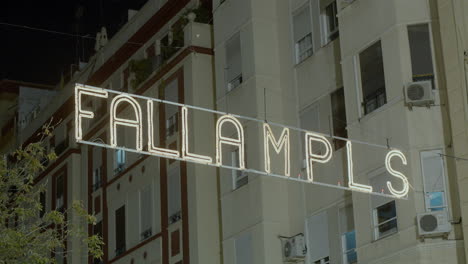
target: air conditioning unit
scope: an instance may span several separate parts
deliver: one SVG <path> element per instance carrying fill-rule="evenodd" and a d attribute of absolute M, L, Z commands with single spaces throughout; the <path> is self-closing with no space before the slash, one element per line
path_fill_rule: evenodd
<path fill-rule="evenodd" d="M 432 81 L 419 81 L 417 82 L 412 82 L 406 85 L 404 89 L 405 95 L 405 101 L 408 106 L 428 106 L 434 103 L 434 95 L 432 89 Z"/>
<path fill-rule="evenodd" d="M 300 261 L 304 260 L 307 252 L 307 249 L 305 243 L 304 237 L 303 233 L 295 236 L 284 241 L 283 242 L 283 258 L 285 262 L 293 262 Z"/>
<path fill-rule="evenodd" d="M 448 220 L 447 212 L 445 210 L 441 211 L 436 211 L 425 213 L 417 214 L 418 232 L 420 237 L 426 237 L 442 235 L 447 235 L 452 229 L 451 224 Z"/>

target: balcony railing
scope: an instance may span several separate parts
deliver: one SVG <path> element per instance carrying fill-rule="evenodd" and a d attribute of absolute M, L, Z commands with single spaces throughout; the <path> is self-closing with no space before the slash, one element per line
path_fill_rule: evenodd
<path fill-rule="evenodd" d="M 114 175 L 116 175 L 122 172 L 125 168 L 125 164 L 118 164 L 118 165 L 114 170 Z"/>
<path fill-rule="evenodd" d="M 232 90 L 241 84 L 243 80 L 242 78 L 242 74 L 240 74 L 234 78 L 233 79 L 229 81 L 228 86 L 228 91 L 231 91 Z"/>
<path fill-rule="evenodd" d="M 379 108 L 385 104 L 386 104 L 387 100 L 386 99 L 386 94 L 385 87 L 381 87 L 365 98 L 363 103 L 365 114 L 368 114 Z"/>
<path fill-rule="evenodd" d="M 118 256 L 122 254 L 126 251 L 126 249 L 125 245 L 120 245 L 116 247 L 115 252 L 115 256 Z"/>
<path fill-rule="evenodd" d="M 69 147 L 69 141 L 67 137 L 66 139 L 65 139 L 56 146 L 54 150 L 55 150 L 55 153 L 58 157 L 59 156 Z"/>
<path fill-rule="evenodd" d="M 147 238 L 151 237 L 152 233 L 152 232 L 151 228 L 150 228 L 146 230 L 141 233 L 141 239 L 142 241 L 147 239 Z"/>
<path fill-rule="evenodd" d="M 179 221 L 181 218 L 181 211 L 179 211 L 173 214 L 169 217 L 169 224 L 172 224 Z"/>

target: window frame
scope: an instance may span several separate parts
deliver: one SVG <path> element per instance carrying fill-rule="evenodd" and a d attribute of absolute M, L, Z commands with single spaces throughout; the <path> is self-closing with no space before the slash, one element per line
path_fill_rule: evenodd
<path fill-rule="evenodd" d="M 348 125 L 346 113 L 346 97 L 344 91 L 344 86 L 342 86 L 332 91 L 329 96 L 330 98 L 330 110 L 332 121 L 331 119 L 333 137 L 334 136 L 342 137 L 344 138 L 348 138 L 348 132 L 347 127 Z M 333 98 L 335 94 L 341 93 L 342 90 L 343 96 L 344 110 L 345 120 L 339 120 L 339 119 L 335 117 L 334 106 L 334 102 Z M 333 145 L 335 151 L 336 151 L 345 147 L 346 143 L 345 141 L 339 139 L 333 138 Z M 341 126 L 336 123 L 340 123 L 344 122 L 344 131 L 346 135 L 345 136 L 337 135 L 336 133 L 337 127 Z"/>
<path fill-rule="evenodd" d="M 243 78 L 242 56 L 242 43 L 241 32 L 237 31 L 228 38 L 225 42 L 225 50 L 224 54 L 225 62 L 225 74 L 224 74 L 226 94 L 232 91 L 242 85 L 244 81 Z M 228 71 L 229 67 L 228 58 L 228 48 L 229 44 L 233 43 L 233 41 L 237 40 L 237 38 L 239 42 L 240 64 L 240 72 L 236 77 L 231 80 L 228 79 Z"/>
<path fill-rule="evenodd" d="M 236 190 L 248 184 L 249 180 L 248 175 L 248 173 L 242 170 L 233 170 L 235 169 L 231 170 L 232 184 L 232 190 Z M 237 147 L 233 150 L 229 152 L 231 157 L 231 166 L 235 167 L 239 167 L 239 162 L 240 164 L 239 157 L 239 148 Z"/>
<path fill-rule="evenodd" d="M 338 13 L 338 9 L 337 0 L 330 2 L 327 6 L 320 10 L 320 19 L 322 34 L 322 45 L 324 46 L 336 39 L 338 38 L 339 34 L 339 22 L 337 17 Z M 334 6 L 335 8 L 335 17 L 334 21 L 336 22 L 335 28 L 336 27 L 333 31 L 330 30 L 331 26 L 330 28 L 329 18 L 327 14 L 327 10 L 330 6 Z"/>
<path fill-rule="evenodd" d="M 114 175 L 120 174 L 126 167 L 126 160 L 127 162 L 126 154 L 125 150 L 120 149 L 116 149 L 114 153 Z M 119 162 L 119 158 L 122 158 L 123 162 Z M 119 156 L 119 153 L 123 153 L 121 154 Z"/>
<path fill-rule="evenodd" d="M 342 232 L 340 233 L 341 239 L 341 244 L 342 262 L 344 264 L 354 264 L 358 262 L 355 262 L 349 263 L 347 259 L 348 252 L 349 253 L 354 252 L 355 255 L 356 253 L 356 261 L 357 259 L 357 250 L 356 252 L 357 247 L 352 248 L 348 250 L 349 249 L 346 249 L 347 244 L 346 241 L 346 234 L 353 232 L 356 233 L 356 231 L 354 228 L 352 231 L 346 232 Z M 355 244 L 356 242 L 356 237 L 355 239 Z M 355 234 L 354 235 L 355 237 Z"/>
<path fill-rule="evenodd" d="M 378 241 L 379 240 L 390 236 L 398 233 L 399 232 L 398 223 L 398 214 L 397 210 L 396 201 L 393 199 L 374 208 L 372 208 L 372 221 L 373 227 L 374 241 Z M 395 209 L 395 216 L 390 219 L 384 221 L 380 223 L 378 223 L 378 208 L 380 208 L 388 204 L 393 202 Z M 380 226 L 391 222 L 391 221 L 395 221 L 396 223 L 396 227 L 395 225 L 396 230 L 392 232 L 388 233 L 384 235 L 381 235 L 378 229 Z"/>
<path fill-rule="evenodd" d="M 357 251 L 356 252 L 357 247 L 356 236 L 356 228 L 354 224 L 354 208 L 352 202 L 348 202 L 341 204 L 338 209 L 338 220 L 339 222 L 338 229 L 340 237 L 341 245 L 341 249 L 342 263 L 345 264 L 355 264 L 353 263 L 348 263 L 347 258 L 347 253 L 354 251 L 356 255 L 356 260 L 358 260 Z M 341 214 L 343 208 L 345 211 L 345 217 L 349 217 L 346 213 L 346 208 L 351 208 L 352 214 L 353 215 L 349 216 L 353 218 L 353 227 L 351 231 L 343 230 L 343 226 L 341 223 L 343 215 L 342 212 Z M 354 232 L 355 243 L 355 247 L 351 249 L 347 250 L 346 247 L 346 234 L 351 233 L 349 232 Z"/>
<path fill-rule="evenodd" d="M 358 91 L 359 103 L 358 108 L 359 106 L 359 114 L 360 118 L 370 115 L 379 111 L 383 107 L 388 104 L 387 93 L 387 79 L 385 73 L 385 60 L 384 55 L 383 42 L 380 37 L 369 43 L 357 52 L 357 54 L 353 57 L 357 58 L 353 61 L 355 69 L 355 78 L 357 78 L 356 83 Z M 363 87 L 363 80 L 361 55 L 362 53 L 374 45 L 379 42 L 380 42 L 382 61 L 383 74 L 384 84 L 384 103 L 373 110 L 369 112 L 366 109 L 365 102 L 366 104 L 365 97 Z"/>
<path fill-rule="evenodd" d="M 437 65 L 436 60 L 436 56 L 434 44 L 434 40 L 431 21 L 426 21 L 424 22 L 408 24 L 407 24 L 405 28 L 406 28 L 406 35 L 408 39 L 408 46 L 409 54 L 410 54 L 409 58 L 411 73 L 411 82 L 415 82 L 412 68 L 413 63 L 411 57 L 411 49 L 409 36 L 409 32 L 408 28 L 412 26 L 425 25 L 427 25 L 428 29 L 431 54 L 431 56 L 433 75 L 431 80 L 432 84 L 432 90 L 436 90 L 438 86 L 437 84 L 438 82 Z"/>
<path fill-rule="evenodd" d="M 321 133 L 322 124 L 321 119 L 321 107 L 325 107 L 321 103 L 321 99 L 319 99 L 309 104 L 300 111 L 299 112 L 299 125 L 301 129 L 304 129 L 312 132 Z M 313 113 L 317 118 L 316 127 L 312 129 L 309 129 L 304 126 L 302 121 L 304 116 L 309 113 Z M 312 149 L 314 154 L 318 154 L 318 155 L 322 154 L 323 146 L 322 144 L 317 142 L 313 142 L 313 147 Z M 300 157 L 306 157 L 305 148 L 303 142 L 303 135 L 298 138 L 300 147 L 301 145 L 300 153 Z M 307 162 L 307 158 L 303 158 L 301 166 L 301 172 L 305 170 Z M 331 105 L 330 108 L 331 110 Z"/>
<path fill-rule="evenodd" d="M 119 256 L 125 253 L 127 249 L 127 233 L 126 235 L 127 229 L 127 224 L 128 226 L 127 219 L 127 206 L 123 204 L 114 210 L 114 229 L 115 233 L 114 250 L 114 256 Z M 117 239 L 118 235 L 117 236 L 118 231 L 117 220 L 117 212 L 121 210 L 123 210 L 123 238 L 122 245 L 118 245 L 117 243 Z"/>
<path fill-rule="evenodd" d="M 139 203 L 140 215 L 139 213 L 140 218 L 139 221 L 140 241 L 143 241 L 147 239 L 153 235 L 153 226 L 154 218 L 153 214 L 154 210 L 153 201 L 153 186 L 152 182 L 147 185 L 139 189 Z M 147 229 L 143 230 L 143 220 L 145 215 L 144 214 L 146 208 L 143 208 L 143 204 L 144 192 L 147 191 L 150 198 L 148 202 L 148 206 L 150 211 L 147 215 L 150 219 L 149 223 L 149 227 Z M 147 233 L 149 230 L 149 234 Z"/>
<path fill-rule="evenodd" d="M 313 31 L 314 31 L 313 16 L 312 8 L 311 3 L 308 1 L 300 7 L 294 10 L 291 14 L 291 22 L 292 42 L 294 61 L 294 65 L 298 65 L 312 56 L 315 52 L 314 38 L 315 38 Z M 309 16 L 310 32 L 303 37 L 298 41 L 296 42 L 294 34 L 295 25 L 294 20 L 295 16 L 296 16 L 305 10 L 307 8 L 309 11 Z M 307 50 L 306 52 L 311 51 L 309 55 L 306 56 L 302 59 L 300 59 L 298 47 L 299 42 L 310 36 L 310 46 Z"/>
<path fill-rule="evenodd" d="M 450 207 L 449 206 L 447 182 L 446 178 L 447 176 L 447 171 L 446 160 L 442 157 L 441 156 L 442 170 L 443 174 L 442 179 L 444 188 L 443 193 L 444 204 L 443 206 L 439 206 L 431 207 L 430 204 L 430 199 L 428 198 L 428 194 L 431 193 L 437 193 L 435 192 L 427 192 L 426 189 L 426 176 L 424 175 L 423 160 L 422 153 L 425 152 L 431 152 L 440 151 L 440 154 L 444 154 L 442 148 L 437 148 L 433 149 L 428 149 L 419 151 L 421 173 L 423 185 L 424 205 L 426 213 L 427 212 L 440 211 L 438 210 L 430 210 L 433 209 L 438 209 L 442 208 L 442 211 L 444 211 L 448 212 Z"/>

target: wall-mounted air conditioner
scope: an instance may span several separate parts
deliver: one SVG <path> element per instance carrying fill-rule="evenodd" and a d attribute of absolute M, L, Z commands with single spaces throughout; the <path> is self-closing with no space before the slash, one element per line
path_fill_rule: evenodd
<path fill-rule="evenodd" d="M 417 215 L 418 233 L 420 237 L 443 236 L 448 235 L 452 229 L 451 224 L 448 220 L 447 212 L 444 210 L 442 211 L 435 211 L 431 212 L 423 213 Z"/>
<path fill-rule="evenodd" d="M 283 241 L 282 247 L 283 251 L 283 260 L 286 262 L 290 262 L 303 261 L 305 258 L 307 251 L 307 250 L 303 234 L 299 234 L 295 236 Z"/>
<path fill-rule="evenodd" d="M 432 89 L 432 81 L 419 81 L 417 82 L 412 82 L 406 85 L 404 89 L 405 97 L 405 101 L 407 105 L 411 107 L 414 106 L 429 106 L 434 103 L 434 95 Z"/>

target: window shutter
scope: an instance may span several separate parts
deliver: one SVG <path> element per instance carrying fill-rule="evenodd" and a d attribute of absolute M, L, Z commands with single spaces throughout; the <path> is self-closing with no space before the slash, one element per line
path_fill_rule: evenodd
<path fill-rule="evenodd" d="M 434 71 L 433 70 L 431 43 L 428 24 L 422 24 L 416 25 L 408 26 L 408 34 L 412 67 L 412 72 L 413 76 L 429 75 L 433 75 Z"/>
<path fill-rule="evenodd" d="M 149 229 L 151 229 L 152 225 L 152 205 L 151 190 L 151 186 L 146 186 L 140 191 L 141 219 L 141 232 L 143 232 Z"/>
<path fill-rule="evenodd" d="M 322 10 L 326 8 L 327 6 L 336 1 L 337 0 L 320 0 L 320 9 Z"/>
<path fill-rule="evenodd" d="M 230 82 L 240 75 L 241 75 L 242 71 L 242 60 L 241 51 L 240 34 L 238 33 L 229 40 L 226 45 L 226 62 L 227 74 L 226 78 L 227 78 L 226 82 Z"/>
<path fill-rule="evenodd" d="M 180 171 L 179 166 L 176 166 L 169 171 L 168 176 L 168 187 L 169 199 L 168 204 L 169 202 L 168 209 L 169 217 L 178 212 L 181 210 L 181 199 L 180 178 Z"/>
<path fill-rule="evenodd" d="M 296 43 L 301 39 L 311 32 L 311 19 L 309 6 L 308 5 L 304 8 L 293 17 L 294 37 L 294 42 Z"/>
<path fill-rule="evenodd" d="M 251 264 L 253 263 L 252 258 L 253 254 L 252 249 L 252 237 L 251 233 L 245 233 L 236 238 L 235 240 L 236 264 Z"/>
<path fill-rule="evenodd" d="M 116 247 L 117 249 L 121 248 L 125 248 L 126 243 L 125 224 L 125 205 L 123 205 L 123 206 L 116 210 L 115 213 L 115 222 L 116 242 Z"/>
<path fill-rule="evenodd" d="M 373 192 L 383 193 L 386 194 L 390 194 L 388 190 L 387 183 L 388 180 L 389 182 L 391 176 L 385 171 L 384 171 L 379 174 L 375 176 L 373 176 L 370 180 L 370 184 L 373 188 Z M 371 199 L 371 205 L 373 209 L 388 202 L 392 200 L 392 199 L 381 196 L 375 195 L 370 195 Z"/>
<path fill-rule="evenodd" d="M 339 209 L 340 223 L 340 232 L 343 233 L 349 232 L 353 230 L 354 230 L 354 224 L 353 211 L 353 207 L 351 206 L 347 206 Z"/>
<path fill-rule="evenodd" d="M 309 218 L 307 221 L 308 233 L 308 249 L 310 252 L 310 258 L 312 262 L 329 256 L 330 254 L 329 242 L 328 227 L 328 219 L 327 212 L 323 212 Z"/>
<path fill-rule="evenodd" d="M 320 127 L 319 110 L 319 105 L 317 104 L 313 104 L 315 105 L 310 106 L 304 111 L 301 113 L 300 118 L 300 122 L 301 128 L 308 130 L 308 131 L 319 132 Z"/>
<path fill-rule="evenodd" d="M 421 152 L 421 158 L 422 168 L 424 179 L 424 190 L 427 194 L 427 192 L 432 192 L 445 191 L 444 176 L 444 163 L 443 159 L 440 154 L 442 153 L 441 150 L 434 150 L 432 151 L 427 151 Z"/>

